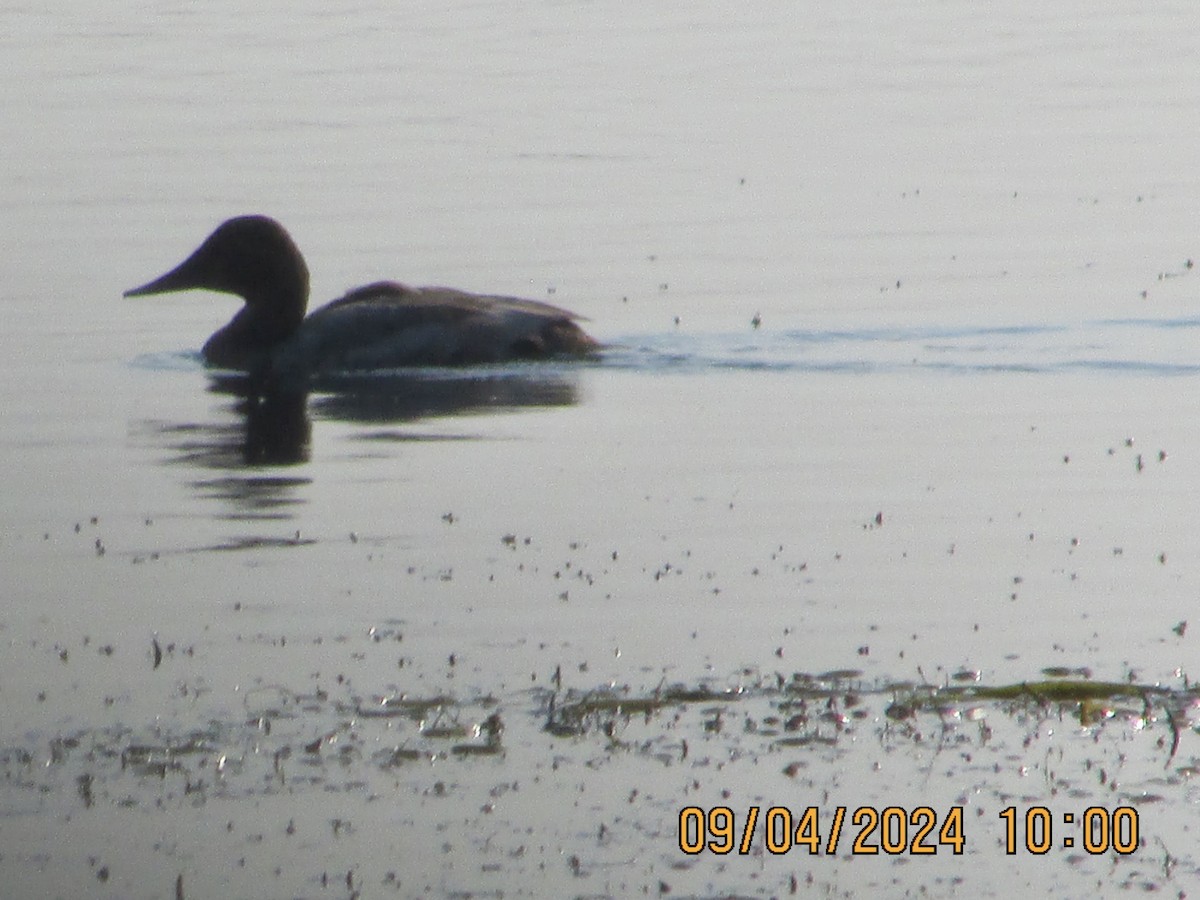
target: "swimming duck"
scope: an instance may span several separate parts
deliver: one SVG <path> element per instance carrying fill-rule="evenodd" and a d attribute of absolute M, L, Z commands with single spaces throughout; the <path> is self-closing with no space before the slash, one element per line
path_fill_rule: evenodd
<path fill-rule="evenodd" d="M 209 338 L 202 350 L 205 361 L 217 367 L 284 376 L 313 375 L 325 372 L 488 363 L 562 355 L 586 355 L 599 349 L 599 344 L 579 327 L 575 313 L 546 303 L 518 298 L 475 294 L 445 287 L 413 287 L 386 280 L 357 288 L 305 317 L 310 277 L 302 255 L 285 228 L 272 218 L 255 214 L 225 221 L 180 265 L 151 282 L 125 292 L 130 297 L 201 288 L 240 296 L 246 303 L 233 319 Z"/>

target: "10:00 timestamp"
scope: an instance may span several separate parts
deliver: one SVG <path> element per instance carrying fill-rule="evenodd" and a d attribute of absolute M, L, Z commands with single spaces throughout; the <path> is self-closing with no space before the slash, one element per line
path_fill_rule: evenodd
<path fill-rule="evenodd" d="M 1076 846 L 1074 827 L 1078 824 L 1082 826 L 1081 847 L 1090 854 L 1099 855 L 1112 850 L 1118 854 L 1127 855 L 1137 851 L 1139 844 L 1139 818 L 1136 808 L 1121 806 L 1110 810 L 1104 807 L 1095 806 L 1087 808 L 1078 818 L 1073 812 L 1062 813 L 1062 824 L 1073 828 L 1071 833 L 1061 837 L 1061 848 L 1068 849 Z M 1054 847 L 1054 816 L 1046 806 L 1033 806 L 1026 810 L 1022 819 L 1015 807 L 1007 807 L 998 814 L 1005 824 L 1005 850 L 1008 855 L 1015 855 L 1021 849 L 1035 855 L 1045 854 Z M 1018 840 L 1018 829 L 1023 826 L 1023 841 Z"/>
<path fill-rule="evenodd" d="M 946 851 L 960 856 L 965 851 L 964 807 L 950 806 L 941 817 L 931 807 L 921 806 L 908 810 L 893 805 L 881 810 L 866 805 L 850 811 L 844 806 L 835 806 L 830 817 L 812 805 L 794 814 L 785 806 L 772 806 L 763 814 L 761 806 L 748 806 L 740 823 L 733 809 L 723 806 L 706 809 L 690 805 L 679 811 L 678 843 L 681 851 L 692 856 L 706 851 L 720 855 L 731 853 L 749 854 L 760 832 L 768 852 L 778 855 L 795 850 L 834 855 L 842 845 L 855 855 L 879 853 L 925 855 Z M 1079 845 L 1089 854 L 1098 855 L 1111 851 L 1124 856 L 1136 852 L 1140 841 L 1138 811 L 1132 807 L 1089 807 L 1080 814 L 1067 812 L 1060 815 L 1061 824 L 1069 829 L 1055 841 L 1055 817 L 1046 806 L 1031 806 L 1022 814 L 1012 805 L 998 813 L 1005 826 L 1005 852 L 1011 856 L 1023 851 L 1040 856 L 1055 848 L 1069 849 Z M 848 832 L 846 846 L 840 843 L 844 832 Z"/>

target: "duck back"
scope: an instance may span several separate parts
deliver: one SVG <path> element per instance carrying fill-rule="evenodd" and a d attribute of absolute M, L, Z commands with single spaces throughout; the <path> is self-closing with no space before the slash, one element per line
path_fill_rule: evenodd
<path fill-rule="evenodd" d="M 388 281 L 363 286 L 313 312 L 276 352 L 273 367 L 279 372 L 317 374 L 323 372 L 397 368 L 412 366 L 454 366 L 592 353 L 599 345 L 576 324 L 577 316 L 554 305 L 519 298 L 482 295 L 441 287 L 414 287 Z"/>

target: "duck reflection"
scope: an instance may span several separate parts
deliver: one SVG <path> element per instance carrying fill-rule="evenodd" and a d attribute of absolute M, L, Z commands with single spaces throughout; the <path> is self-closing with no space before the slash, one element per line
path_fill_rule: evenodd
<path fill-rule="evenodd" d="M 331 421 L 370 426 L 359 438 L 366 440 L 425 441 L 445 439 L 440 435 L 423 431 L 415 434 L 404 426 L 433 419 L 576 405 L 580 397 L 573 375 L 551 366 L 520 364 L 489 369 L 419 370 L 399 374 L 326 377 L 304 390 L 279 389 L 241 373 L 211 374 L 208 391 L 222 400 L 216 421 L 197 423 L 147 422 L 151 432 L 171 453 L 171 463 L 212 474 L 189 482 L 196 495 L 226 504 L 226 519 L 289 519 L 294 505 L 304 503 L 304 489 L 313 479 L 301 468 L 310 462 L 313 421 Z"/>
<path fill-rule="evenodd" d="M 226 399 L 220 421 L 205 423 L 155 423 L 154 427 L 174 453 L 177 462 L 205 469 L 226 471 L 300 465 L 309 463 L 313 420 L 376 426 L 368 437 L 380 438 L 380 426 L 397 425 L 397 431 L 383 433 L 400 439 L 422 439 L 420 435 L 406 434 L 399 426 L 432 419 L 575 405 L 580 400 L 574 377 L 548 367 L 519 365 L 492 369 L 420 370 L 407 373 L 329 376 L 304 389 L 279 388 L 239 372 L 210 375 L 209 393 Z"/>
<path fill-rule="evenodd" d="M 489 373 L 472 370 L 449 374 L 444 370 L 423 374 L 396 374 L 387 376 L 347 375 L 326 378 L 318 383 L 324 393 L 313 398 L 310 407 L 317 418 L 364 424 L 398 424 L 434 418 L 461 416 L 500 411 L 514 411 L 526 408 L 571 406 L 579 402 L 576 384 L 563 378 L 497 369 Z"/>
<path fill-rule="evenodd" d="M 302 391 L 261 391 L 250 377 L 242 376 L 215 377 L 210 384 L 209 392 L 234 398 L 232 408 L 238 419 L 228 427 L 229 445 L 223 446 L 225 442 L 215 442 L 213 446 L 222 468 L 228 468 L 232 458 L 236 465 L 246 467 L 300 464 L 308 461 L 312 426 L 307 407 L 307 397 Z"/>
<path fill-rule="evenodd" d="M 253 467 L 301 464 L 308 461 L 311 432 L 311 422 L 307 407 L 307 396 L 302 392 L 262 392 L 245 375 L 222 375 L 211 378 L 208 391 L 228 399 L 220 421 L 189 423 L 163 421 L 150 423 L 173 455 L 173 462 L 205 469 L 232 470 Z"/>

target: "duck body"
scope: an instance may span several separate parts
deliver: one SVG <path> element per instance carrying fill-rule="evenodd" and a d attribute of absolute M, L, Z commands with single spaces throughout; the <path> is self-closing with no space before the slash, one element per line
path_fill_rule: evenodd
<path fill-rule="evenodd" d="M 276 349 L 276 364 L 285 369 L 296 369 L 306 359 L 321 360 L 323 369 L 364 370 L 406 366 L 457 366 L 591 352 L 598 345 L 579 328 L 572 313 L 550 304 L 510 297 L 478 295 L 444 287 L 412 287 L 388 280 L 361 287 L 315 311 L 303 321 L 293 336 Z"/>
<path fill-rule="evenodd" d="M 223 223 L 188 259 L 166 274 L 125 294 L 129 297 L 201 288 L 239 295 L 246 303 L 230 322 L 207 340 L 202 352 L 208 365 L 296 379 L 332 372 L 380 370 L 418 366 L 459 366 L 594 353 L 600 345 L 581 329 L 576 314 L 553 305 L 519 298 L 476 294 L 444 287 L 413 287 L 386 280 L 357 288 L 305 317 L 310 277 L 302 255 L 282 225 L 266 216 L 242 216 Z"/>

